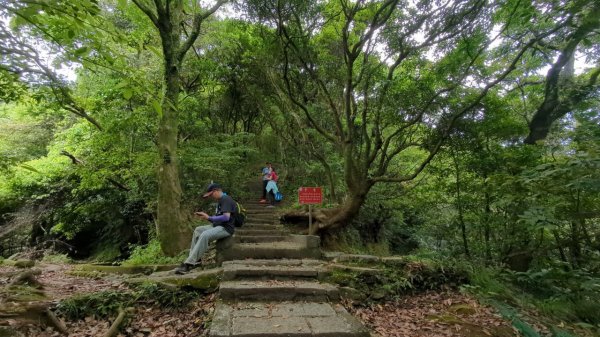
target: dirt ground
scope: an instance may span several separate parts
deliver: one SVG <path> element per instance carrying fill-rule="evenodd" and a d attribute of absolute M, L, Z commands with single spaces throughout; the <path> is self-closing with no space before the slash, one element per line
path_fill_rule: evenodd
<path fill-rule="evenodd" d="M 447 337 L 486 337 L 490 336 L 503 337 L 519 336 L 518 332 L 492 308 L 480 304 L 476 299 L 456 291 L 437 291 L 405 297 L 399 300 L 380 304 L 364 305 L 347 301 L 341 302 L 346 308 L 372 330 L 374 336 L 387 337 L 426 337 L 440 336 Z M 160 308 L 151 304 L 141 304 L 132 311 L 118 336 L 137 337 L 206 336 L 216 299 L 216 294 L 208 294 L 190 303 L 187 307 L 177 310 Z M 35 265 L 42 272 L 37 277 L 48 300 L 55 304 L 61 300 L 79 294 L 86 294 L 108 290 L 119 291 L 130 291 L 122 276 L 82 277 L 68 274 L 75 266 L 67 264 L 42 264 Z M 70 336 L 74 337 L 103 336 L 115 318 L 105 319 L 87 317 L 83 320 L 75 321 L 64 321 Z M 64 336 L 57 331 L 38 322 L 23 322 L 10 317 L 0 318 L 0 326 L 8 326 L 17 331 L 17 336 L 38 337 Z M 5 289 L 0 295 L 0 307 L 7 304 L 6 292 L 6 287 L 19 269 L 11 266 L 0 265 L 0 289 Z M 542 327 L 540 333 L 545 335 Z"/>

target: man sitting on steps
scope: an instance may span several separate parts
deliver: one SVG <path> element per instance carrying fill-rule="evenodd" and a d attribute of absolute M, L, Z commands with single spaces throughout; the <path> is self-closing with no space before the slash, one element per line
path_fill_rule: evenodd
<path fill-rule="evenodd" d="M 175 274 L 184 274 L 191 270 L 200 266 L 202 256 L 208 249 L 209 242 L 227 237 L 233 234 L 235 229 L 234 222 L 234 214 L 238 212 L 236 202 L 229 196 L 224 194 L 220 185 L 213 183 L 208 186 L 203 198 L 211 197 L 219 202 L 214 216 L 210 216 L 204 212 L 195 212 L 194 214 L 206 220 L 210 221 L 213 225 L 198 226 L 194 231 L 188 258 L 179 267 L 175 269 Z"/>

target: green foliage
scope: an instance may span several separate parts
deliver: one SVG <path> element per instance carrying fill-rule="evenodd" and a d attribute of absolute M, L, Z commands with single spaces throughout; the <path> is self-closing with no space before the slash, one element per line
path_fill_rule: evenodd
<path fill-rule="evenodd" d="M 148 244 L 144 245 L 138 245 L 134 247 L 128 259 L 123 262 L 123 265 L 138 265 L 161 264 L 176 264 L 181 262 L 185 257 L 181 255 L 175 257 L 171 257 L 165 256 L 160 247 L 160 242 L 156 239 L 152 239 Z"/>
<path fill-rule="evenodd" d="M 65 254 L 53 254 L 51 255 L 46 255 L 42 258 L 42 262 L 57 264 L 69 264 L 73 262 L 73 260 Z"/>
<path fill-rule="evenodd" d="M 70 320 L 81 320 L 87 317 L 93 317 L 103 319 L 113 317 L 118 313 L 120 309 L 137 305 L 141 303 L 147 304 L 150 303 L 167 308 L 180 308 L 186 306 L 190 301 L 198 299 L 200 295 L 197 291 L 190 289 L 172 288 L 153 283 L 145 283 L 133 286 L 132 291 L 105 291 L 87 294 L 83 294 L 74 296 L 61 301 L 57 306 L 57 313 L 65 317 Z"/>
<path fill-rule="evenodd" d="M 562 269 L 549 269 L 524 273 L 517 273 L 495 268 L 479 267 L 473 269 L 470 274 L 471 284 L 461 286 L 464 290 L 476 294 L 485 301 L 491 303 L 500 310 L 503 315 L 512 321 L 514 326 L 525 334 L 531 333 L 531 327 L 518 316 L 525 315 L 532 310 L 538 313 L 535 318 L 529 317 L 528 321 L 537 320 L 538 315 L 545 318 L 541 323 L 551 328 L 559 322 L 568 322 L 571 328 L 584 323 L 589 329 L 600 323 L 596 314 L 600 309 L 599 300 L 600 292 L 598 286 L 600 278 L 584 271 L 566 271 Z M 565 335 L 567 332 L 554 329 L 556 336 Z"/>
<path fill-rule="evenodd" d="M 86 317 L 94 317 L 104 319 L 116 316 L 121 308 L 127 307 L 134 298 L 132 293 L 120 291 L 104 291 L 94 293 L 77 295 L 59 302 L 56 313 L 70 320 L 80 320 Z"/>
<path fill-rule="evenodd" d="M 467 272 L 460 265 L 443 263 L 421 258 L 408 258 L 402 261 L 396 261 L 390 265 L 372 263 L 361 265 L 379 269 L 378 273 L 371 270 L 335 270 L 328 280 L 341 286 L 348 286 L 356 289 L 365 294 L 368 301 L 383 301 L 392 300 L 410 294 L 424 291 L 458 287 L 469 281 Z"/>
<path fill-rule="evenodd" d="M 143 283 L 134 287 L 136 291 L 135 296 L 135 301 L 140 302 L 147 302 L 154 303 L 165 308 L 178 308 L 186 306 L 190 302 L 199 298 L 201 294 L 198 290 L 177 288 L 175 289 L 154 283 Z"/>
<path fill-rule="evenodd" d="M 54 121 L 50 119 L 32 117 L 27 105 L 21 104 L 0 104 L 0 156 L 3 160 L 0 163 L 0 172 L 8 170 L 9 167 L 19 165 L 44 155 L 47 153 L 46 147 L 51 140 Z"/>
<path fill-rule="evenodd" d="M 17 76 L 14 75 L 2 68 L 0 68 L 0 104 L 4 103 L 8 103 L 16 101 L 23 95 L 26 93 L 26 89 L 25 85 L 18 80 Z"/>

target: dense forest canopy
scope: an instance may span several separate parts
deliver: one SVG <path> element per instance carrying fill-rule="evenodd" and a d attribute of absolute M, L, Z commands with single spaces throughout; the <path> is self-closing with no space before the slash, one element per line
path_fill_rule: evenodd
<path fill-rule="evenodd" d="M 192 210 L 204 206 L 198 196 L 209 181 L 217 181 L 239 199 L 259 197 L 257 191 L 245 187 L 259 177 L 261 163 L 272 160 L 280 171 L 282 189 L 292 202 L 299 186 L 325 186 L 327 204 L 316 213 L 317 231 L 328 243 L 341 242 L 393 253 L 420 249 L 491 264 L 502 263 L 517 271 L 561 265 L 571 270 L 597 270 L 600 250 L 600 138 L 599 117 L 600 3 L 596 1 L 486 1 L 476 0 L 436 1 L 263 1 L 198 3 L 194 1 L 0 1 L 0 156 L 0 232 L 5 239 L 25 228 L 27 244 L 43 246 L 50 242 L 75 256 L 111 260 L 128 256 L 132 246 L 158 240 L 165 254 L 175 255 L 188 246 Z M 71 82 L 65 75 L 65 67 L 76 74 Z"/>

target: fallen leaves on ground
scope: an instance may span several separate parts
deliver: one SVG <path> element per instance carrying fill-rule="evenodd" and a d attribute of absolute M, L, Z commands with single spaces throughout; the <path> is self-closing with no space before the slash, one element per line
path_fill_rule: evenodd
<path fill-rule="evenodd" d="M 207 336 L 208 319 L 214 309 L 214 296 L 208 296 L 191 304 L 184 309 L 176 310 L 153 307 L 145 308 L 139 307 L 129 316 L 127 321 L 122 327 L 118 337 L 165 337 L 188 336 Z M 84 320 L 65 322 L 69 333 L 68 337 L 92 337 L 103 336 L 108 330 L 113 321 L 99 320 L 89 317 Z M 38 325 L 30 325 L 19 329 L 26 336 L 47 337 L 58 337 L 63 335 L 51 328 L 44 328 Z"/>
<path fill-rule="evenodd" d="M 207 321 L 214 309 L 215 295 L 211 294 L 191 303 L 186 307 L 178 310 L 160 308 L 155 306 L 137 307 L 129 316 L 121 331 L 120 337 L 163 337 L 186 336 L 206 336 Z M 77 294 L 90 293 L 111 290 L 118 290 L 127 291 L 127 286 L 123 284 L 121 277 L 111 276 L 104 278 L 89 278 L 70 275 L 67 273 L 75 266 L 69 265 L 47 264 L 41 264 L 35 267 L 43 272 L 35 278 L 42 283 L 44 292 L 53 300 L 58 300 L 70 297 Z M 95 337 L 104 335 L 116 317 L 113 317 L 109 320 L 99 320 L 88 316 L 85 320 L 65 322 L 70 337 Z M 64 336 L 52 328 L 32 323 L 25 323 L 12 320 L 7 324 L 17 329 L 21 336 L 50 337 Z M 19 270 L 13 267 L 0 266 L 0 286 L 7 285 L 10 276 Z"/>
<path fill-rule="evenodd" d="M 520 336 L 515 330 L 491 308 L 481 305 L 474 299 L 456 292 L 430 292 L 418 295 L 408 296 L 397 301 L 363 307 L 355 306 L 349 302 L 344 302 L 345 307 L 381 337 L 403 337 L 407 336 L 416 337 L 431 337 L 488 336 L 505 337 Z"/>

